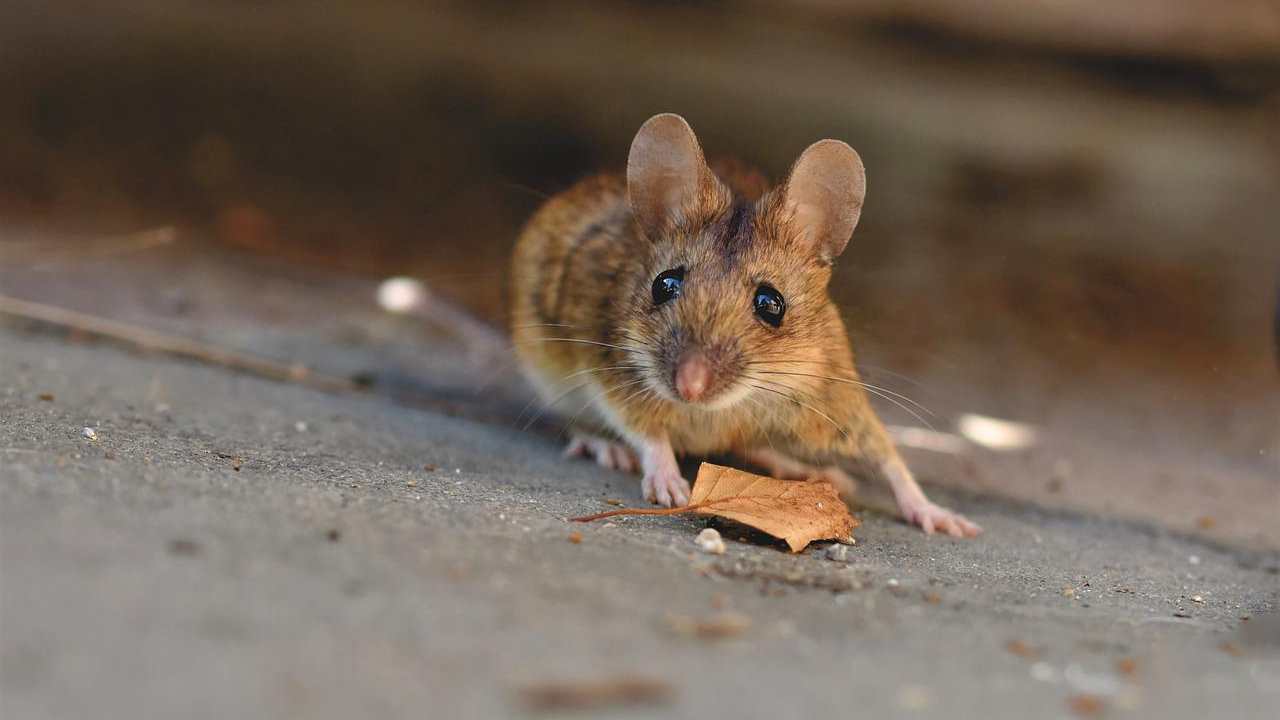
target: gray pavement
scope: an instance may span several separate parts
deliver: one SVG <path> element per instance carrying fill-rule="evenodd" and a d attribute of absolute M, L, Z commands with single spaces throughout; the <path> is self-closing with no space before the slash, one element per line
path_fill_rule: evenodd
<path fill-rule="evenodd" d="M 603 708 L 607 716 L 746 717 L 890 716 L 944 712 L 959 717 L 1051 717 L 1094 712 L 1089 695 L 1107 716 L 1263 717 L 1280 702 L 1280 655 L 1275 624 L 1280 564 L 1274 551 L 1227 546 L 1145 524 L 1027 505 L 997 496 L 935 490 L 988 529 L 976 542 L 925 536 L 873 508 L 888 504 L 874 488 L 846 564 L 827 559 L 821 545 L 795 557 L 764 538 L 722 525 L 730 543 L 723 558 L 697 554 L 692 539 L 706 520 L 632 517 L 606 525 L 570 526 L 565 517 L 607 508 L 606 497 L 639 504 L 636 479 L 561 460 L 555 438 L 500 420 L 477 421 L 367 396 L 335 395 L 8 325 L 0 327 L 0 696 L 4 718 L 133 717 L 523 717 L 533 713 L 520 689 L 543 683 L 650 677 L 671 687 L 666 703 Z M 726 611 L 750 618 L 750 625 L 727 639 L 689 636 L 686 619 L 713 620 Z"/>

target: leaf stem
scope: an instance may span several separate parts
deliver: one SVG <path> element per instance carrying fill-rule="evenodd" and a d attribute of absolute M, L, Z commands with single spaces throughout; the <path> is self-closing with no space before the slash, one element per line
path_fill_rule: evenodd
<path fill-rule="evenodd" d="M 571 522 L 589 522 L 610 517 L 630 515 L 672 516 L 694 511 L 724 501 L 721 499 L 672 508 L 623 508 L 590 515 L 570 518 Z"/>

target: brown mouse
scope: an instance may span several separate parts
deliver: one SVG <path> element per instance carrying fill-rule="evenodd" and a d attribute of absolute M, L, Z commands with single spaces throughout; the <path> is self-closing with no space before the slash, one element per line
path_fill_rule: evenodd
<path fill-rule="evenodd" d="M 845 327 L 827 291 L 834 261 L 845 248 L 858 221 L 865 194 L 865 173 L 859 154 L 842 141 L 822 140 L 805 149 L 781 186 L 765 189 L 760 175 L 730 166 L 712 171 L 690 126 L 676 114 L 660 114 L 645 122 L 632 142 L 625 177 L 611 173 L 591 177 L 544 203 L 519 237 L 513 258 L 512 331 L 522 369 L 551 408 L 566 417 L 573 437 L 565 454 L 592 456 L 603 466 L 642 472 L 645 499 L 667 506 L 687 504 L 690 490 L 677 465 L 676 454 L 734 454 L 783 478 L 816 478 L 834 482 L 848 499 L 855 485 L 839 465 L 850 465 L 888 480 L 904 518 L 927 531 L 972 537 L 982 530 L 963 516 L 930 502 L 904 463 L 874 411 L 857 372 Z"/>

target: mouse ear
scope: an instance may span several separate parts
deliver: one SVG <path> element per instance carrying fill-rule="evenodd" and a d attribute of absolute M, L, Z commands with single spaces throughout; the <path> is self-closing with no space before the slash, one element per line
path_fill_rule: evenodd
<path fill-rule="evenodd" d="M 695 134 L 687 122 L 678 115 L 667 113 L 651 117 L 638 131 L 631 145 L 627 169 L 627 184 L 630 206 L 642 229 L 652 240 L 676 226 L 696 212 L 705 189 L 717 182 L 707 165 Z"/>
<path fill-rule="evenodd" d="M 866 184 L 864 167 L 858 154 L 844 142 L 828 139 L 814 143 L 803 152 L 793 167 L 784 187 L 783 201 L 793 226 L 800 231 L 802 239 L 825 260 L 832 260 L 843 252 L 859 219 L 865 195 Z"/>

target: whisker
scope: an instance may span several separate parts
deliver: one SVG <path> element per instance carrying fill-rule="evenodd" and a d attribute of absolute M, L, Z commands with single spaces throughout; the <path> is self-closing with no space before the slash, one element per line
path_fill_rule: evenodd
<path fill-rule="evenodd" d="M 932 424 L 926 419 L 906 405 L 900 402 L 892 396 L 881 393 L 876 386 L 870 386 L 863 384 L 862 386 L 870 393 L 890 402 L 909 414 L 919 422 L 931 430 L 936 430 Z M 756 376 L 749 376 L 759 381 L 766 382 L 770 382 Z M 782 384 L 774 382 L 774 384 Z"/>
<path fill-rule="evenodd" d="M 906 412 L 929 429 L 936 431 L 933 425 L 926 419 L 906 405 L 889 395 L 884 394 L 868 385 L 868 391 L 894 404 Z"/>
<path fill-rule="evenodd" d="M 813 412 L 826 420 L 844 437 L 848 437 L 848 432 L 843 428 L 833 419 L 828 415 L 788 393 L 760 385 L 753 385 L 751 387 L 778 395 L 800 406 Z M 751 378 L 760 382 L 770 382 L 770 381 L 759 378 Z"/>
<path fill-rule="evenodd" d="M 522 431 L 527 429 L 562 400 L 575 391 L 585 387 L 595 380 L 589 377 L 586 381 L 569 388 L 560 393 L 550 401 L 544 404 L 522 427 Z M 517 422 L 519 421 L 519 417 L 517 417 Z"/>
<path fill-rule="evenodd" d="M 936 417 L 936 414 L 920 403 L 905 395 L 889 389 L 858 380 L 806 373 L 764 370 L 759 372 L 763 374 L 807 377 L 854 385 L 870 390 L 879 391 L 904 400 L 928 414 Z"/>
<path fill-rule="evenodd" d="M 561 323 L 528 323 L 530 324 L 513 325 L 512 329 L 522 329 L 540 327 L 551 327 L 576 328 L 577 326 L 571 324 Z"/>
<path fill-rule="evenodd" d="M 569 420 L 565 425 L 571 427 L 580 415 L 589 407 L 593 405 L 602 397 L 608 393 L 645 382 L 645 377 L 640 379 L 629 381 L 605 388 L 588 400 Z"/>
<path fill-rule="evenodd" d="M 556 342 L 554 341 L 573 343 L 585 344 L 615 349 L 627 352 L 639 352 L 644 348 L 628 347 L 595 341 L 573 338 L 552 337 L 550 338 L 534 338 L 529 340 L 529 342 Z"/>
<path fill-rule="evenodd" d="M 763 422 L 755 414 L 749 415 L 755 424 L 759 433 L 765 440 L 773 451 L 777 452 L 776 448 L 773 443 L 771 435 L 766 429 Z M 750 402 L 763 413 L 768 413 L 769 411 L 762 401 L 749 394 L 743 397 Z"/>
<path fill-rule="evenodd" d="M 618 403 L 619 407 L 624 407 L 637 396 L 647 392 L 652 393 L 652 389 L 647 383 L 638 390 L 631 393 L 620 401 Z"/>
<path fill-rule="evenodd" d="M 925 391 L 934 392 L 934 389 L 922 382 L 904 374 L 896 372 L 881 366 L 866 364 L 857 360 L 855 364 L 858 370 L 886 375 L 910 384 Z M 830 360 L 815 360 L 782 358 L 751 361 L 744 364 L 749 365 L 771 365 L 794 364 L 807 364 L 823 366 L 830 366 Z"/>
<path fill-rule="evenodd" d="M 579 370 L 569 374 L 562 378 L 557 382 L 563 382 L 572 378 L 585 374 L 612 370 L 633 369 L 638 370 L 647 369 L 648 366 L 636 364 L 626 364 L 624 365 L 601 366 Z"/>

